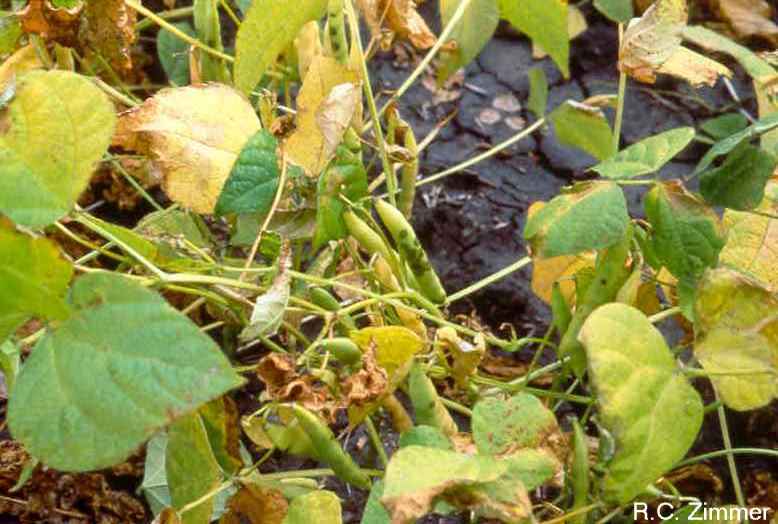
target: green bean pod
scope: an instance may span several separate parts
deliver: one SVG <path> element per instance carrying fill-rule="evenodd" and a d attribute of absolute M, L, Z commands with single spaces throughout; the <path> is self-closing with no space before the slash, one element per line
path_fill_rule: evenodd
<path fill-rule="evenodd" d="M 408 265 L 413 276 L 418 284 L 418 290 L 431 301 L 438 304 L 445 302 L 447 294 L 429 261 L 427 255 L 417 238 L 411 225 L 400 211 L 385 201 L 377 200 L 375 204 L 376 210 L 382 221 L 389 231 L 396 244 L 398 249 Z"/>
<path fill-rule="evenodd" d="M 348 230 L 351 235 L 359 244 L 362 249 L 370 255 L 378 254 L 388 261 L 394 260 L 389 248 L 380 235 L 375 232 L 369 225 L 358 217 L 352 211 L 346 211 L 343 215 L 344 220 Z"/>
<path fill-rule="evenodd" d="M 416 416 L 416 424 L 432 426 L 438 429 L 447 436 L 452 436 L 458 433 L 458 428 L 448 411 L 442 403 L 432 382 L 418 363 L 414 363 L 410 371 L 408 380 L 409 392 Z"/>
<path fill-rule="evenodd" d="M 411 127 L 403 122 L 405 130 L 404 135 L 404 147 L 412 156 L 411 160 L 404 164 L 400 172 L 399 187 L 400 191 L 398 196 L 397 203 L 398 208 L 403 215 L 407 218 L 411 217 L 416 191 L 416 186 L 419 170 L 418 147 L 414 133 Z"/>
<path fill-rule="evenodd" d="M 330 312 L 337 312 L 341 310 L 341 305 L 333 295 L 325 289 L 320 287 L 312 287 L 309 292 L 311 301 L 316 305 Z M 347 314 L 338 315 L 338 322 L 347 332 L 356 329 L 356 324 L 351 315 Z"/>
<path fill-rule="evenodd" d="M 579 509 L 585 507 L 588 503 L 590 485 L 588 453 L 588 448 L 585 434 L 578 420 L 573 420 L 573 459 L 571 471 L 571 480 L 574 502 L 572 510 Z M 582 514 L 575 517 L 571 520 L 571 524 L 585 524 L 586 520 L 586 515 Z"/>
<path fill-rule="evenodd" d="M 328 465 L 339 478 L 362 489 L 369 489 L 371 484 L 368 476 L 361 470 L 348 453 L 344 451 L 327 425 L 314 414 L 297 404 L 293 404 L 291 408 L 293 413 L 301 427 L 311 441 L 318 459 Z"/>
<path fill-rule="evenodd" d="M 321 347 L 330 353 L 335 359 L 344 364 L 350 366 L 356 366 L 360 364 L 362 360 L 362 352 L 356 343 L 350 339 L 345 337 L 336 337 L 322 341 Z"/>
<path fill-rule="evenodd" d="M 328 7 L 328 28 L 330 43 L 335 57 L 339 63 L 346 64 L 348 60 L 349 50 L 345 29 L 344 12 L 344 0 L 329 0 Z"/>

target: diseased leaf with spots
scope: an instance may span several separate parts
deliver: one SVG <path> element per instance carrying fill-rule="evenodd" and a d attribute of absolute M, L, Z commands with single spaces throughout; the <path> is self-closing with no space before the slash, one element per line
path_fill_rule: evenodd
<path fill-rule="evenodd" d="M 616 447 L 615 454 L 607 466 L 607 473 L 603 481 L 603 495 L 605 500 L 618 504 L 627 503 L 637 496 L 684 457 L 694 441 L 702 424 L 703 408 L 700 396 L 677 368 L 674 358 L 661 334 L 639 310 L 623 304 L 612 303 L 600 307 L 589 316 L 578 335 L 587 352 L 589 373 L 598 399 L 601 423 L 614 436 Z"/>
<path fill-rule="evenodd" d="M 479 401 L 474 407 L 471 421 L 473 437 L 479 453 L 494 455 L 503 455 L 522 448 L 537 448 L 548 445 L 553 438 L 561 440 L 555 416 L 537 397 L 527 393 L 519 393 L 506 400 L 495 398 L 489 398 Z"/>
<path fill-rule="evenodd" d="M 48 320 L 64 320 L 69 315 L 70 309 L 65 300 L 65 293 L 73 273 L 72 265 L 64 259 L 54 243 L 44 238 L 32 238 L 14 230 L 12 225 L 0 218 L 0 291 L 0 343 L 25 321 L 32 316 Z"/>
<path fill-rule="evenodd" d="M 580 149 L 600 160 L 604 160 L 612 155 L 612 130 L 601 109 L 577 102 L 567 101 L 552 112 L 549 117 L 554 126 L 554 130 L 561 144 Z"/>
<path fill-rule="evenodd" d="M 746 273 L 772 288 L 778 289 L 778 272 L 775 268 L 778 257 L 778 219 L 767 215 L 778 216 L 778 180 L 773 179 L 766 188 L 764 201 L 754 210 L 764 214 L 728 210 L 724 213 L 723 225 L 727 233 L 727 240 L 719 256 L 720 263 Z"/>
<path fill-rule="evenodd" d="M 8 423 L 14 438 L 22 442 L 31 454 L 49 466 L 64 471 L 84 471 L 103 468 L 120 462 L 159 429 L 177 418 L 193 411 L 200 405 L 243 383 L 215 343 L 187 318 L 173 309 L 157 294 L 121 276 L 93 272 L 78 278 L 71 289 L 69 301 L 74 313 L 53 331 L 46 334 L 36 346 L 21 372 L 8 408 Z"/>
<path fill-rule="evenodd" d="M 116 120 L 113 107 L 104 93 L 87 78 L 65 71 L 32 71 L 17 80 L 16 95 L 8 106 L 10 129 L 0 136 L 0 211 L 19 224 L 35 228 L 51 224 L 69 211 L 86 187 L 96 165 L 108 148 Z"/>
<path fill-rule="evenodd" d="M 704 172 L 700 176 L 700 191 L 705 200 L 713 205 L 720 206 L 742 211 L 753 209 L 759 205 L 763 199 L 766 184 L 775 171 L 778 161 L 776 157 L 760 148 L 744 143 L 731 152 L 721 166 Z"/>
<path fill-rule="evenodd" d="M 168 430 L 168 440 L 166 448 L 165 465 L 166 476 L 170 494 L 172 507 L 178 510 L 202 497 L 217 487 L 222 480 L 222 473 L 212 451 L 203 419 L 199 412 L 193 412 L 175 421 Z M 214 498 L 211 497 L 191 509 L 182 515 L 182 524 L 206 524 L 210 522 L 214 507 Z"/>
<path fill-rule="evenodd" d="M 524 232 L 524 238 L 530 242 L 534 256 L 548 258 L 566 255 L 574 255 L 588 250 L 605 248 L 618 242 L 624 235 L 629 223 L 624 194 L 617 184 L 609 182 L 594 182 L 576 184 L 568 192 L 554 198 L 528 219 Z"/>
<path fill-rule="evenodd" d="M 695 133 L 694 128 L 688 127 L 674 129 L 645 139 L 630 146 L 592 168 L 596 172 L 605 177 L 614 179 L 634 177 L 653 173 L 657 171 L 678 154 L 694 139 Z"/>
<path fill-rule="evenodd" d="M 121 114 L 114 143 L 126 149 L 149 155 L 162 173 L 164 190 L 172 200 L 197 213 L 212 213 L 224 185 L 239 154 L 248 140 L 260 129 L 259 120 L 247 99 L 229 87 L 217 84 L 163 89 L 140 106 Z"/>
<path fill-rule="evenodd" d="M 221 215 L 229 213 L 254 213 L 267 214 L 270 210 L 278 189 L 280 175 L 276 150 L 278 144 L 274 136 L 265 130 L 260 130 L 244 145 L 223 187 L 215 208 L 215 213 Z"/>
<path fill-rule="evenodd" d="M 324 524 L 342 524 L 342 513 L 340 499 L 333 492 L 324 490 L 318 490 L 294 498 L 289 506 L 287 514 L 283 521 L 283 524 L 306 524 L 314 522 Z"/>
<path fill-rule="evenodd" d="M 542 46 L 551 57 L 562 72 L 565 77 L 569 77 L 569 47 L 567 2 L 560 0 L 500 0 L 500 6 L 501 16 L 510 22 L 515 28 L 529 36 L 536 43 Z"/>
<path fill-rule="evenodd" d="M 724 403 L 731 408 L 742 411 L 756 409 L 767 405 L 778 396 L 778 294 L 757 281 L 730 269 L 720 268 L 706 273 L 699 286 L 695 306 L 695 355 L 707 372 L 712 373 L 710 377 Z"/>
<path fill-rule="evenodd" d="M 500 15 L 498 0 L 471 0 L 462 17 L 455 26 L 448 40 L 457 43 L 452 50 L 442 50 L 441 59 L 437 74 L 439 83 L 442 83 L 461 68 L 465 66 L 475 59 L 491 38 L 499 23 Z M 462 0 L 440 0 L 440 9 L 443 27 L 448 24 Z"/>
<path fill-rule="evenodd" d="M 322 55 L 318 55 L 311 64 L 297 99 L 297 128 L 285 142 L 285 149 L 291 161 L 303 168 L 309 176 L 317 177 L 334 156 L 338 145 L 361 104 L 361 96 L 357 88 L 359 75 L 333 58 Z M 326 120 L 327 126 L 322 125 Z"/>
<path fill-rule="evenodd" d="M 249 93 L 255 88 L 269 68 L 274 64 L 278 57 L 291 43 L 305 23 L 322 18 L 326 12 L 327 0 L 300 0 L 292 3 L 287 0 L 263 0 L 252 2 L 238 31 L 235 44 L 236 52 L 234 75 L 236 88 L 245 94 Z"/>

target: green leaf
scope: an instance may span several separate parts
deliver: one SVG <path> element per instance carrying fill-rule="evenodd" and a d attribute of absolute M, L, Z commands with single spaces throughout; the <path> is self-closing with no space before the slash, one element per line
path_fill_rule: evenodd
<path fill-rule="evenodd" d="M 343 215 L 346 208 L 340 195 L 345 196 L 349 201 L 354 202 L 366 196 L 368 192 L 367 172 L 361 163 L 333 166 L 324 171 L 318 181 L 317 194 L 316 227 L 313 244 L 315 250 L 329 241 L 345 238 L 348 234 Z"/>
<path fill-rule="evenodd" d="M 386 509 L 383 505 L 380 500 L 384 492 L 384 486 L 383 481 L 379 480 L 374 482 L 364 509 L 363 515 L 361 520 L 361 524 L 391 524 L 390 516 Z"/>
<path fill-rule="evenodd" d="M 519 393 L 506 400 L 495 398 L 488 398 L 480 401 L 474 406 L 471 420 L 473 439 L 480 454 L 502 455 L 521 448 L 538 448 L 545 444 L 553 434 L 557 434 L 559 430 L 555 416 L 537 397 L 527 393 Z"/>
<path fill-rule="evenodd" d="M 72 265 L 63 258 L 55 244 L 45 238 L 32 238 L 23 234 L 16 232 L 12 226 L 0 220 L 0 291 L 0 343 L 4 340 L 20 325 L 31 316 L 52 320 L 63 320 L 68 316 L 70 309 L 64 300 L 64 296 L 73 273 Z"/>
<path fill-rule="evenodd" d="M 170 493 L 167 482 L 165 458 L 168 439 L 167 432 L 160 432 L 153 436 L 148 442 L 146 448 L 146 456 L 144 464 L 144 474 L 140 490 L 141 489 L 152 511 L 155 516 L 167 507 L 171 505 Z"/>
<path fill-rule="evenodd" d="M 341 505 L 339 498 L 333 492 L 322 490 L 318 490 L 294 498 L 289 506 L 287 514 L 283 521 L 283 524 L 307 524 L 311 523 L 332 524 L 342 524 Z"/>
<path fill-rule="evenodd" d="M 674 275 L 681 280 L 696 281 L 707 267 L 715 266 L 724 241 L 717 215 L 713 210 L 684 188 L 680 182 L 657 183 L 645 197 L 645 207 L 646 215 L 653 229 L 652 244 L 654 252 L 663 265 Z"/>
<path fill-rule="evenodd" d="M 398 444 L 400 448 L 411 446 L 422 446 L 443 449 L 453 450 L 453 444 L 438 428 L 426 425 L 418 425 L 405 432 L 400 436 Z"/>
<path fill-rule="evenodd" d="M 547 78 L 543 69 L 539 67 L 534 67 L 529 70 L 528 74 L 530 85 L 530 92 L 527 105 L 528 109 L 534 113 L 537 118 L 541 118 L 545 116 L 548 98 L 549 90 Z"/>
<path fill-rule="evenodd" d="M 509 465 L 504 478 L 516 483 L 520 482 L 526 490 L 532 490 L 537 488 L 549 481 L 561 472 L 562 466 L 558 459 L 545 449 L 521 449 L 501 459 Z M 557 442 L 562 442 L 561 435 Z"/>
<path fill-rule="evenodd" d="M 534 255 L 543 258 L 549 258 L 564 255 L 572 255 L 591 249 L 599 250 L 614 244 L 623 237 L 629 224 L 629 219 L 624 194 L 618 185 L 610 182 L 578 183 L 568 192 L 554 198 L 528 219 L 524 232 L 524 238 L 530 242 Z"/>
<path fill-rule="evenodd" d="M 699 286 L 695 306 L 695 355 L 706 371 L 712 374 L 710 378 L 725 404 L 736 410 L 752 410 L 768 405 L 774 398 L 778 398 L 778 307 L 778 295 L 758 281 L 730 269 L 720 268 L 706 273 Z"/>
<path fill-rule="evenodd" d="M 610 157 L 612 153 L 612 133 L 609 123 L 600 109 L 571 101 L 567 101 L 552 112 L 549 117 L 554 126 L 557 137 L 562 144 L 580 149 L 600 160 L 604 160 Z"/>
<path fill-rule="evenodd" d="M 462 509 L 471 509 L 484 516 L 503 519 L 513 522 L 527 516 L 529 502 L 522 483 L 504 478 L 508 468 L 508 463 L 488 456 L 459 454 L 453 451 L 417 446 L 410 446 L 401 449 L 393 455 L 386 470 L 384 481 L 384 491 L 381 501 L 390 512 L 393 522 L 412 522 L 432 509 L 436 501 L 443 500 Z"/>
<path fill-rule="evenodd" d="M 252 3 L 237 33 L 236 48 L 236 58 L 234 70 L 235 84 L 238 89 L 247 94 L 251 92 L 259 82 L 269 67 L 273 64 L 284 49 L 291 43 L 305 23 L 322 18 L 326 12 L 327 0 L 302 0 L 295 2 L 284 0 L 261 0 Z"/>
<path fill-rule="evenodd" d="M 700 173 L 707 169 L 718 157 L 728 154 L 745 141 L 750 140 L 758 136 L 766 133 L 774 129 L 778 128 L 778 112 L 777 112 L 759 120 L 745 129 L 726 138 L 721 140 L 711 147 L 699 162 L 694 173 Z"/>
<path fill-rule="evenodd" d="M 163 28 L 158 32 L 156 45 L 157 49 L 157 54 L 161 65 L 171 83 L 177 86 L 184 86 L 189 84 L 190 80 L 190 69 L 189 44 L 183 41 L 179 38 L 169 31 Z M 195 33 L 191 25 L 187 22 L 180 22 L 173 25 L 187 35 L 194 37 Z"/>
<path fill-rule="evenodd" d="M 8 408 L 8 422 L 14 438 L 22 442 L 31 454 L 50 466 L 63 471 L 84 471 L 103 468 L 121 462 L 154 433 L 177 418 L 193 411 L 200 405 L 243 383 L 215 343 L 187 318 L 169 306 L 159 295 L 119 275 L 93 273 L 78 278 L 70 290 L 69 302 L 75 312 L 54 331 L 46 334 L 36 346 L 21 372 Z"/>
<path fill-rule="evenodd" d="M 634 16 L 632 0 L 594 0 L 594 7 L 613 22 L 625 24 L 629 22 Z"/>
<path fill-rule="evenodd" d="M 591 314 L 580 331 L 579 339 L 587 350 L 589 370 L 600 408 L 601 422 L 616 440 L 616 454 L 607 466 L 608 471 L 603 481 L 603 495 L 605 500 L 618 504 L 626 504 L 682 459 L 694 441 L 702 424 L 703 408 L 700 396 L 677 368 L 674 359 L 661 334 L 639 310 L 623 304 L 612 303 L 600 307 Z"/>
<path fill-rule="evenodd" d="M 246 213 L 257 212 L 263 214 L 269 213 L 277 191 L 280 176 L 276 151 L 277 141 L 273 135 L 265 130 L 260 130 L 244 145 L 232 169 L 219 197 L 215 209 L 215 213 L 221 215 L 229 213 Z"/>
<path fill-rule="evenodd" d="M 500 11 L 497 0 L 472 0 L 465 10 L 464 14 L 453 30 L 449 40 L 457 43 L 453 50 L 441 52 L 441 61 L 438 71 L 438 81 L 442 83 L 458 70 L 474 60 L 491 38 L 497 28 L 500 17 Z M 440 0 L 440 10 L 443 26 L 446 26 L 463 0 Z"/>
<path fill-rule="evenodd" d="M 744 130 L 749 124 L 748 120 L 742 113 L 729 113 L 713 118 L 707 120 L 701 124 L 700 129 L 716 140 L 721 140 Z"/>
<path fill-rule="evenodd" d="M 707 202 L 713 205 L 744 211 L 757 207 L 763 199 L 766 185 L 775 170 L 778 160 L 771 154 L 747 143 L 743 143 L 730 154 L 721 166 L 704 172 L 700 177 L 700 192 Z"/>
<path fill-rule="evenodd" d="M 592 169 L 601 175 L 608 178 L 630 178 L 656 172 L 685 148 L 693 139 L 696 131 L 691 127 L 684 127 L 675 129 L 644 139 L 637 143 L 632 145 L 594 167 Z"/>
<path fill-rule="evenodd" d="M 31 227 L 50 225 L 69 211 L 87 185 L 96 164 L 109 147 L 116 119 L 114 107 L 103 92 L 91 81 L 74 73 L 62 71 L 32 71 L 18 80 L 16 94 L 9 105 L 10 131 L 0 136 L 0 210 L 17 223 Z"/>
<path fill-rule="evenodd" d="M 195 412 L 178 419 L 169 427 L 165 461 L 165 470 L 171 498 L 172 507 L 179 510 L 186 505 L 199 499 L 217 487 L 222 480 L 221 470 L 210 446 L 205 425 L 199 412 Z M 182 524 L 209 524 L 214 508 L 214 499 L 212 497 L 191 509 L 182 515 Z"/>
<path fill-rule="evenodd" d="M 509 21 L 515 28 L 529 36 L 536 43 L 541 46 L 551 57 L 565 76 L 569 78 L 569 47 L 567 2 L 563 0 L 500 0 L 500 9 L 502 17 Z"/>

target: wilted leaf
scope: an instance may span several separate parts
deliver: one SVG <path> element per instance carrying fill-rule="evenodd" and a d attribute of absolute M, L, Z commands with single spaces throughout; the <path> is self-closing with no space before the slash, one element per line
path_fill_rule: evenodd
<path fill-rule="evenodd" d="M 73 6 L 56 8 L 49 0 L 31 0 L 19 14 L 23 31 L 40 35 L 43 39 L 55 41 L 63 45 L 72 47 L 76 43 L 83 4 Z"/>
<path fill-rule="evenodd" d="M 707 272 L 699 286 L 695 306 L 696 332 L 695 355 L 707 372 L 713 373 L 710 377 L 725 404 L 736 410 L 750 410 L 765 406 L 778 396 L 778 295 L 758 282 L 732 270 L 722 268 Z"/>
<path fill-rule="evenodd" d="M 500 518 L 513 522 L 529 515 L 530 506 L 526 491 L 521 483 L 504 478 L 509 464 L 487 456 L 460 454 L 452 451 L 418 446 L 411 446 L 401 449 L 393 455 L 386 470 L 383 495 L 380 500 L 389 510 L 393 524 L 412 522 L 429 512 L 437 500 L 443 500 L 461 509 L 474 510 L 487 517 Z"/>
<path fill-rule="evenodd" d="M 87 50 L 87 58 L 98 56 L 106 61 L 114 71 L 122 77 L 126 77 L 132 72 L 133 66 L 131 54 L 131 48 L 136 39 L 135 26 L 137 18 L 136 11 L 127 6 L 123 0 L 92 0 L 85 2 L 83 17 L 83 26 L 80 36 Z"/>
<path fill-rule="evenodd" d="M 677 368 L 674 359 L 661 334 L 640 311 L 624 304 L 611 303 L 598 308 L 588 317 L 579 334 L 579 339 L 586 349 L 589 369 L 600 407 L 601 422 L 616 439 L 616 454 L 608 464 L 608 472 L 603 482 L 603 494 L 606 500 L 621 504 L 629 502 L 669 469 L 684 456 L 694 441 L 702 424 L 702 402 L 699 395 Z"/>
<path fill-rule="evenodd" d="M 774 46 L 778 46 L 778 26 L 773 20 L 773 9 L 766 0 L 718 0 L 713 3 L 719 17 L 730 25 L 738 37 L 745 39 L 759 37 L 769 42 Z"/>
<path fill-rule="evenodd" d="M 327 0 L 300 0 L 292 3 L 287 0 L 265 0 L 253 2 L 239 28 L 236 40 L 236 58 L 234 70 L 235 84 L 238 89 L 246 94 L 250 93 L 260 81 L 267 70 L 294 39 L 300 30 L 307 22 L 320 19 L 326 12 Z"/>
<path fill-rule="evenodd" d="M 211 449 L 203 420 L 197 411 L 175 421 L 168 430 L 168 442 L 166 447 L 165 468 L 172 506 L 179 510 L 186 505 L 199 499 L 218 486 L 222 479 L 222 473 Z M 182 524 L 206 524 L 210 522 L 214 507 L 214 498 L 209 498 L 191 509 L 182 515 Z"/>
<path fill-rule="evenodd" d="M 359 7 L 369 26 L 374 37 L 380 38 L 382 22 L 400 38 L 410 41 L 417 49 L 424 50 L 431 48 L 436 42 L 436 38 L 416 9 L 415 0 L 357 0 Z"/>
<path fill-rule="evenodd" d="M 295 402 L 314 412 L 322 412 L 325 418 L 332 419 L 337 411 L 341 406 L 332 397 L 326 385 L 323 384 L 311 374 L 299 374 L 296 370 L 295 362 L 292 357 L 278 353 L 270 353 L 261 359 L 257 366 L 257 374 L 266 386 L 266 393 L 268 397 L 277 402 Z M 270 431 L 266 425 L 263 429 L 278 447 L 279 432 Z M 285 433 L 292 436 L 298 429 L 290 426 Z"/>
<path fill-rule="evenodd" d="M 727 158 L 721 166 L 702 173 L 700 177 L 700 192 L 707 202 L 713 205 L 720 206 L 743 211 L 752 209 L 758 206 L 763 199 L 766 184 L 775 171 L 778 160 L 771 154 L 760 148 L 744 143 L 733 151 Z"/>
<path fill-rule="evenodd" d="M 163 28 L 158 32 L 156 45 L 158 58 L 170 82 L 177 86 L 184 86 L 189 84 L 190 78 L 189 52 L 190 46 L 172 33 Z M 194 37 L 194 30 L 188 22 L 181 22 L 173 25 L 178 29 L 189 36 Z"/>
<path fill-rule="evenodd" d="M 264 130 L 260 130 L 244 145 L 223 187 L 215 208 L 215 213 L 221 215 L 232 213 L 249 213 L 256 212 L 263 215 L 269 212 L 278 189 L 280 175 L 276 150 L 277 146 L 277 141 L 273 135 Z"/>
<path fill-rule="evenodd" d="M 706 50 L 728 54 L 737 60 L 748 73 L 752 77 L 757 80 L 770 77 L 775 75 L 775 71 L 766 61 L 762 59 L 749 49 L 705 27 L 699 26 L 687 26 L 683 31 L 683 38 Z"/>
<path fill-rule="evenodd" d="M 441 84 L 453 74 L 476 58 L 483 48 L 490 40 L 499 23 L 500 15 L 498 0 L 472 0 L 465 10 L 461 19 L 454 27 L 449 39 L 456 44 L 450 49 L 444 49 L 441 54 L 441 63 L 438 70 L 438 80 Z M 462 0 L 440 0 L 440 9 L 443 27 L 448 24 Z"/>
<path fill-rule="evenodd" d="M 249 102 L 237 92 L 225 85 L 209 84 L 202 86 L 164 89 L 138 107 L 121 115 L 114 140 L 117 145 L 149 155 L 163 173 L 163 188 L 171 199 L 198 213 L 213 213 L 218 198 L 236 160 L 246 143 L 260 128 L 259 120 Z"/>
<path fill-rule="evenodd" d="M 281 524 L 287 514 L 288 504 L 282 493 L 275 489 L 245 482 L 236 493 L 228 502 L 228 511 L 222 518 L 219 524 L 240 524 L 244 521 L 248 524 Z"/>
<path fill-rule="evenodd" d="M 65 471 L 82 471 L 107 467 L 120 462 L 145 440 L 166 424 L 242 383 L 217 345 L 185 317 L 173 309 L 158 295 L 121 276 L 96 273 L 79 277 L 71 288 L 69 300 L 75 312 L 54 331 L 45 335 L 36 346 L 21 372 L 8 408 L 8 421 L 14 438 L 21 441 L 30 452 L 49 466 Z"/>
<path fill-rule="evenodd" d="M 554 283 L 559 283 L 560 290 L 567 303 L 571 305 L 575 303 L 576 293 L 576 286 L 575 275 L 584 268 L 594 268 L 595 252 L 585 252 L 577 255 L 571 255 L 548 258 L 535 258 L 533 262 L 532 283 L 532 291 L 542 300 L 548 304 L 552 303 L 552 291 Z"/>
<path fill-rule="evenodd" d="M 720 76 L 731 77 L 733 73 L 727 67 L 712 59 L 683 47 L 679 47 L 657 70 L 658 73 L 670 75 L 684 80 L 695 87 L 702 85 L 714 86 Z"/>
<path fill-rule="evenodd" d="M 332 492 L 323 490 L 319 490 L 303 495 L 294 498 L 289 506 L 287 514 L 283 521 L 283 524 L 307 524 L 311 523 L 332 524 L 341 524 L 342 522 L 340 499 Z"/>
<path fill-rule="evenodd" d="M 724 215 L 723 224 L 727 232 L 727 240 L 720 254 L 720 263 L 735 268 L 756 278 L 769 287 L 778 289 L 778 271 L 774 270 L 778 258 L 778 219 L 763 215 L 746 212 L 727 210 Z M 755 211 L 773 215 L 778 215 L 778 183 L 772 181 L 767 185 L 766 196 L 762 203 Z"/>
<path fill-rule="evenodd" d="M 695 128 L 687 127 L 675 129 L 644 139 L 637 143 L 630 146 L 592 168 L 596 172 L 608 178 L 630 178 L 656 172 L 685 148 L 693 139 L 695 135 Z"/>
<path fill-rule="evenodd" d="M 493 455 L 508 455 L 524 448 L 552 447 L 561 443 L 561 436 L 554 414 L 540 402 L 539 398 L 527 393 L 519 393 L 506 400 L 495 398 L 489 398 L 479 401 L 473 409 L 472 422 L 473 437 L 479 453 Z"/>
<path fill-rule="evenodd" d="M 630 21 L 634 15 L 632 0 L 594 0 L 594 7 L 604 15 L 611 20 L 618 23 L 626 23 Z"/>
<path fill-rule="evenodd" d="M 362 348 L 363 352 L 369 350 L 371 346 L 375 346 L 376 358 L 378 365 L 385 369 L 390 377 L 399 369 L 411 360 L 423 347 L 423 342 L 417 334 L 407 328 L 399 326 L 386 326 L 382 327 L 368 327 L 349 333 L 350 338 Z"/>
<path fill-rule="evenodd" d="M 452 369 L 452 375 L 457 382 L 462 387 L 466 387 L 468 378 L 475 373 L 486 351 L 486 342 L 482 334 L 477 335 L 472 343 L 460 338 L 456 330 L 450 327 L 442 327 L 437 330 L 436 334 L 437 342 L 451 357 L 453 362 Z"/>
<path fill-rule="evenodd" d="M 275 278 L 270 288 L 256 299 L 249 324 L 240 334 L 240 340 L 245 343 L 255 340 L 261 336 L 268 337 L 275 335 L 283 320 L 284 315 L 290 296 L 290 278 L 286 271 L 283 267 Z"/>
<path fill-rule="evenodd" d="M 679 181 L 670 183 L 657 183 L 645 198 L 645 207 L 646 215 L 653 229 L 652 236 L 652 246 L 658 259 L 675 276 L 681 280 L 694 281 L 699 278 L 706 268 L 715 266 L 724 241 L 718 217 L 714 211 L 685 189 Z"/>
<path fill-rule="evenodd" d="M 334 59 L 320 54 L 315 58 L 310 67 L 297 99 L 297 129 L 286 141 L 285 150 L 294 163 L 304 168 L 309 176 L 317 177 L 333 157 L 345 131 L 352 120 L 361 102 L 361 96 L 357 88 L 359 75 Z"/>
<path fill-rule="evenodd" d="M 62 71 L 32 71 L 17 81 L 16 95 L 9 105 L 10 131 L 0 135 L 0 210 L 17 223 L 32 227 L 48 225 L 68 212 L 87 185 L 96 164 L 108 148 L 115 123 L 114 109 L 105 94 L 89 80 L 73 73 Z M 52 145 L 56 146 L 56 154 L 52 154 Z"/>
<path fill-rule="evenodd" d="M 610 126 L 601 109 L 577 102 L 567 101 L 554 110 L 549 116 L 560 143 L 583 150 L 599 160 L 604 160 L 612 155 L 612 132 Z"/>
<path fill-rule="evenodd" d="M 45 238 L 31 238 L 15 231 L 13 227 L 0 219 L 0 298 L 0 343 L 28 318 L 32 316 L 53 320 L 63 320 L 69 315 L 70 309 L 64 300 L 64 296 L 73 273 L 73 268 L 61 255 L 55 245 Z"/>
<path fill-rule="evenodd" d="M 534 256 L 545 258 L 577 254 L 588 250 L 605 248 L 618 242 L 624 235 L 629 223 L 624 194 L 618 185 L 610 182 L 578 183 L 568 192 L 554 198 L 528 219 L 523 236 L 530 242 Z"/>
<path fill-rule="evenodd" d="M 565 76 L 569 77 L 569 63 L 568 8 L 566 1 L 560 0 L 499 0 L 501 15 L 520 31 L 526 34 L 537 44 L 541 46 L 551 57 Z"/>

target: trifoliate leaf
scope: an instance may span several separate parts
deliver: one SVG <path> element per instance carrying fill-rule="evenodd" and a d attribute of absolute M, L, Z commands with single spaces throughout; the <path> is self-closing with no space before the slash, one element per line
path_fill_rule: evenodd
<path fill-rule="evenodd" d="M 623 304 L 611 303 L 598 308 L 588 317 L 579 334 L 579 339 L 587 351 L 589 372 L 599 401 L 601 423 L 615 438 L 617 451 L 607 467 L 607 474 L 603 481 L 603 495 L 606 500 L 619 504 L 627 503 L 682 459 L 694 441 L 702 424 L 703 408 L 700 396 L 678 369 L 662 335 L 639 310 Z"/>
<path fill-rule="evenodd" d="M 103 468 L 120 462 L 159 429 L 203 404 L 242 383 L 217 345 L 187 318 L 170 307 L 160 296 L 121 276 L 109 274 L 93 273 L 79 277 L 71 288 L 69 302 L 75 312 L 54 331 L 46 334 L 36 346 L 19 376 L 8 410 L 9 425 L 14 438 L 22 442 L 31 454 L 50 466 L 63 471 L 84 471 Z"/>
<path fill-rule="evenodd" d="M 96 165 L 108 148 L 115 123 L 114 109 L 107 97 L 97 86 L 85 77 L 66 71 L 32 71 L 17 80 L 16 93 L 8 108 L 10 125 L 7 132 L 0 133 L 0 211 L 19 224 L 35 227 L 51 224 L 69 211 L 86 187 Z"/>

